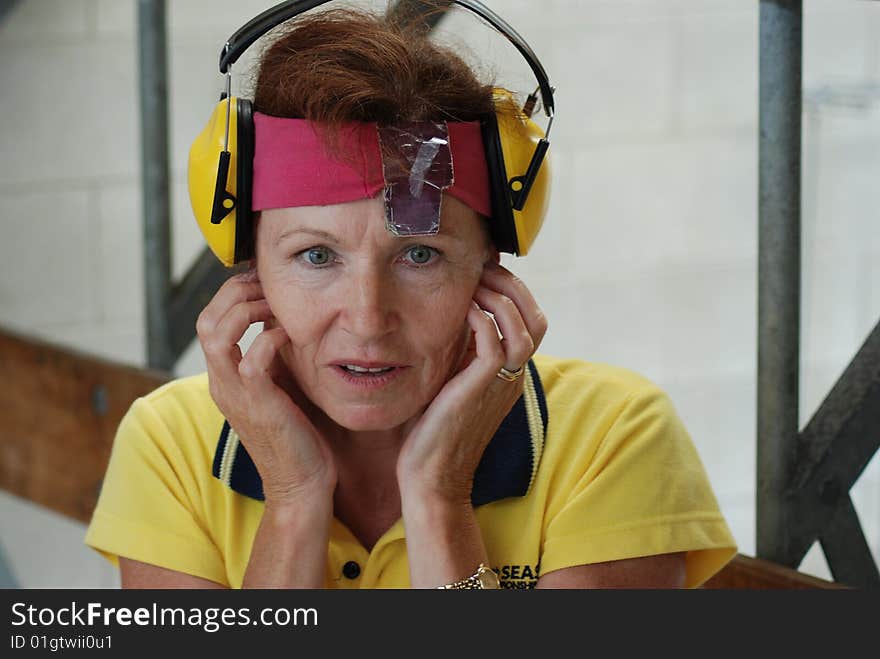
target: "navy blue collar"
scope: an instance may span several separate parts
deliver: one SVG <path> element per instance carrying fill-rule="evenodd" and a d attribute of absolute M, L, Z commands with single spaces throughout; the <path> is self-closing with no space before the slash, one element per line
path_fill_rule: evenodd
<path fill-rule="evenodd" d="M 524 381 L 524 392 L 501 424 L 485 450 L 475 474 L 471 497 L 474 507 L 509 497 L 523 496 L 528 492 L 536 474 L 543 450 L 548 420 L 548 415 L 544 391 L 536 366 L 530 359 Z M 214 458 L 212 474 L 236 492 L 257 500 L 264 500 L 261 479 L 253 462 L 228 422 L 224 421 Z"/>

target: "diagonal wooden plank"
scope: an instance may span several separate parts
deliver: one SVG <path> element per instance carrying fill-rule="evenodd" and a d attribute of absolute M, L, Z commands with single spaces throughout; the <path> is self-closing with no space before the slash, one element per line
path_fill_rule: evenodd
<path fill-rule="evenodd" d="M 797 462 L 788 493 L 789 523 L 787 527 L 787 555 L 781 562 L 790 565 L 797 565 L 815 541 L 833 521 L 838 512 L 838 505 L 847 503 L 849 491 L 880 446 L 880 323 L 874 328 L 799 436 Z"/>
<path fill-rule="evenodd" d="M 854 507 L 851 499 L 848 495 L 839 504 L 831 521 L 823 530 L 820 539 L 829 567 L 836 581 L 853 587 L 876 589 L 880 588 L 880 576 L 869 546 L 863 532 L 857 512 Z"/>
<path fill-rule="evenodd" d="M 833 460 L 838 467 L 842 489 L 849 490 L 880 445 L 880 336 L 880 322 L 878 322 L 803 430 L 800 437 L 801 457 L 794 478 L 794 489 L 804 488 L 814 477 L 821 464 Z"/>
<path fill-rule="evenodd" d="M 0 384 L 0 488 L 77 520 L 88 521 L 95 504 L 118 423 L 134 399 L 151 391 L 170 379 L 168 374 L 115 363 L 19 336 L 0 328 L 0 370 L 4 375 Z"/>

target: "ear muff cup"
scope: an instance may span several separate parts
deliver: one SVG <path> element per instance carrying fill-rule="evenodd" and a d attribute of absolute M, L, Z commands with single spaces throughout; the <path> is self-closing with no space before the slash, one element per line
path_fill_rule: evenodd
<path fill-rule="evenodd" d="M 229 102 L 222 100 L 218 103 L 204 129 L 191 145 L 188 164 L 188 187 L 192 209 L 197 222 L 211 250 L 224 265 L 230 267 L 253 256 L 253 233 L 251 205 L 254 134 L 252 105 L 250 100 L 232 97 Z M 218 167 L 226 146 L 227 107 L 229 111 L 229 166 L 225 181 L 219 181 L 230 199 L 235 198 L 234 207 L 224 206 L 226 213 L 212 222 L 215 191 L 218 183 Z"/>
<path fill-rule="evenodd" d="M 550 157 L 545 156 L 522 210 L 515 210 L 512 198 L 519 190 L 510 173 L 520 177 L 527 171 L 532 157 L 545 132 L 518 109 L 509 93 L 503 90 L 496 90 L 496 103 L 500 110 L 483 120 L 483 138 L 489 172 L 493 217 L 490 223 L 490 232 L 497 250 L 525 256 L 531 248 L 543 224 L 549 203 L 550 191 Z"/>

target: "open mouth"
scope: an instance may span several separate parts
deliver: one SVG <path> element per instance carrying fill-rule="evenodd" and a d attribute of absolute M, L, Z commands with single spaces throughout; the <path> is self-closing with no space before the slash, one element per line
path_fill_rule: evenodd
<path fill-rule="evenodd" d="M 367 367 L 354 364 L 337 364 L 333 366 L 344 381 L 351 385 L 373 389 L 382 388 L 396 380 L 406 370 L 407 366 L 375 366 Z"/>
<path fill-rule="evenodd" d="M 353 375 L 358 376 L 374 376 L 389 372 L 397 368 L 392 366 L 375 368 L 366 368 L 354 365 L 340 365 L 340 368 Z"/>

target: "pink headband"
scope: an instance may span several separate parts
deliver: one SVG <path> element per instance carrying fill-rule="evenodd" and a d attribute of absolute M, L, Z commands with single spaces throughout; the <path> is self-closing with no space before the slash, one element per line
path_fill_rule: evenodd
<path fill-rule="evenodd" d="M 252 207 L 255 212 L 264 209 L 334 204 L 375 197 L 386 185 L 383 170 L 383 161 L 377 125 L 373 123 L 352 123 L 343 128 L 339 136 L 339 143 L 348 149 L 342 158 L 329 155 L 322 138 L 317 135 L 311 122 L 307 120 L 274 117 L 254 112 L 255 144 L 253 171 Z M 447 122 L 454 183 L 445 191 L 488 218 L 491 214 L 488 172 L 479 122 Z"/>

